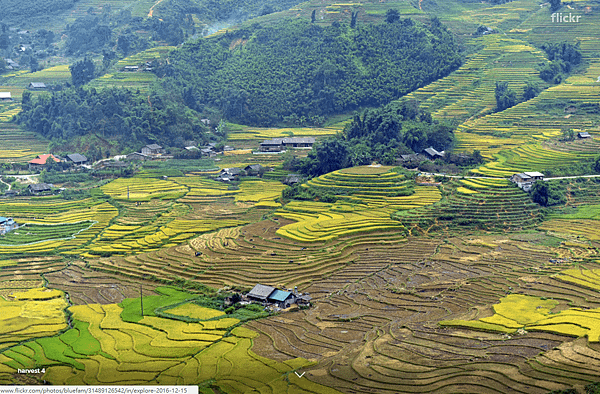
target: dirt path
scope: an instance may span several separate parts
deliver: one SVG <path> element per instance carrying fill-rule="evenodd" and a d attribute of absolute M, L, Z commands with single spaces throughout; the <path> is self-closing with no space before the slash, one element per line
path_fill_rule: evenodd
<path fill-rule="evenodd" d="M 148 15 L 149 19 L 150 18 L 153 16 L 153 12 L 154 8 L 155 7 L 163 1 L 164 0 L 158 0 L 150 9 Z"/>
<path fill-rule="evenodd" d="M 12 187 L 11 185 L 3 181 L 1 177 L 0 178 L 0 182 L 8 186 L 7 192 L 8 191 L 10 191 Z"/>

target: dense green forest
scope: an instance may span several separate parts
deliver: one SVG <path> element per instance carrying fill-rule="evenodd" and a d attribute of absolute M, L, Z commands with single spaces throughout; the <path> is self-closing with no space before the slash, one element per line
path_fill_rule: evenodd
<path fill-rule="evenodd" d="M 77 1 L 78 0 L 29 0 L 25 1 L 21 0 L 2 0 L 0 3 L 0 20 L 8 21 L 9 19 L 17 17 L 29 17 L 54 13 L 63 10 L 72 8 Z"/>
<path fill-rule="evenodd" d="M 92 134 L 120 141 L 123 149 L 128 147 L 137 148 L 147 143 L 154 142 L 167 146 L 183 146 L 188 140 L 202 141 L 207 130 L 194 111 L 167 99 L 157 93 L 143 95 L 124 89 L 107 89 L 101 90 L 78 88 L 72 88 L 35 97 L 26 91 L 23 95 L 23 110 L 16 118 L 18 123 L 23 124 L 29 129 L 37 132 L 54 141 L 67 141 L 76 137 Z"/>
<path fill-rule="evenodd" d="M 181 95 L 188 106 L 201 111 L 207 106 L 216 107 L 229 119 L 247 124 L 268 125 L 280 122 L 319 124 L 325 116 L 366 106 L 380 106 L 434 80 L 447 75 L 461 64 L 461 58 L 451 33 L 435 18 L 429 26 L 408 19 L 385 23 L 354 27 L 337 23 L 323 27 L 301 20 L 285 20 L 274 26 L 264 27 L 257 24 L 208 40 L 201 40 L 185 45 L 171 54 L 169 61 L 156 69 L 157 74 L 164 78 L 164 87 Z"/>
<path fill-rule="evenodd" d="M 321 141 L 315 145 L 306 159 L 291 159 L 284 165 L 291 170 L 299 171 L 308 176 L 317 176 L 328 172 L 347 167 L 369 164 L 374 161 L 384 164 L 393 164 L 399 154 L 419 152 L 430 146 L 440 151 L 451 148 L 454 141 L 453 124 L 433 121 L 429 113 L 420 109 L 415 101 L 406 101 L 401 103 L 391 103 L 381 108 L 364 111 L 362 115 L 355 114 L 352 122 L 348 124 L 340 134 Z"/>

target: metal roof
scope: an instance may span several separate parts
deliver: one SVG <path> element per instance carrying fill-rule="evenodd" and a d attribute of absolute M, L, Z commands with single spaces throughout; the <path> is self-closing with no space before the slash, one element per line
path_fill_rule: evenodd
<path fill-rule="evenodd" d="M 428 147 L 430 148 L 425 148 L 427 149 L 423 150 L 431 156 L 443 156 L 443 154 L 436 150 L 432 147 Z"/>
<path fill-rule="evenodd" d="M 315 138 L 311 137 L 287 137 L 282 139 L 283 144 L 296 143 L 311 143 L 311 144 L 315 142 Z"/>
<path fill-rule="evenodd" d="M 0 99 L 10 99 L 11 97 L 11 92 L 0 92 Z"/>
<path fill-rule="evenodd" d="M 83 155 L 76 153 L 72 154 L 67 155 L 67 158 L 73 162 L 76 163 L 86 162 L 89 159 Z"/>
<path fill-rule="evenodd" d="M 297 143 L 310 144 L 314 144 L 315 142 L 315 138 L 311 137 L 288 137 L 284 138 L 274 138 L 270 140 L 266 140 L 261 143 L 261 145 L 273 145 L 292 144 Z"/>
<path fill-rule="evenodd" d="M 281 302 L 285 301 L 292 293 L 288 291 L 279 290 L 275 290 L 268 298 L 270 300 Z"/>
<path fill-rule="evenodd" d="M 524 172 L 523 174 L 527 175 L 531 177 L 544 177 L 544 174 L 543 174 L 539 172 Z"/>
<path fill-rule="evenodd" d="M 37 184 L 30 184 L 29 186 L 31 190 L 36 191 L 40 191 L 51 190 L 51 186 L 45 183 L 39 183 Z"/>
<path fill-rule="evenodd" d="M 269 296 L 276 289 L 274 288 L 275 287 L 258 284 L 247 294 L 247 296 L 262 299 L 267 299 Z"/>
<path fill-rule="evenodd" d="M 45 83 L 39 82 L 31 82 L 30 85 L 31 87 L 36 88 L 46 88 L 46 87 Z"/>
<path fill-rule="evenodd" d="M 146 148 L 153 150 L 162 149 L 162 146 L 161 146 L 157 144 L 148 144 L 150 145 L 146 145 Z"/>

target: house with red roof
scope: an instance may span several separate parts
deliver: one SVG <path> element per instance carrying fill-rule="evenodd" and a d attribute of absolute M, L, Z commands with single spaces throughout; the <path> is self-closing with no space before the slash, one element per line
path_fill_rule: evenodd
<path fill-rule="evenodd" d="M 48 164 L 48 159 L 51 159 L 58 163 L 60 160 L 53 155 L 51 154 L 42 154 L 44 155 L 39 155 L 34 159 L 29 162 L 29 169 L 32 170 L 44 167 Z"/>

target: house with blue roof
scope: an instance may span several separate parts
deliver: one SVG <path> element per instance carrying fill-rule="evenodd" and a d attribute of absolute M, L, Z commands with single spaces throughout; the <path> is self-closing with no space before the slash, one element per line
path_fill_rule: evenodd
<path fill-rule="evenodd" d="M 295 295 L 292 292 L 275 289 L 269 296 L 267 301 L 277 304 L 280 308 L 284 309 L 288 308 L 295 303 L 296 299 Z"/>
<path fill-rule="evenodd" d="M 0 215 L 0 235 L 3 235 L 10 231 L 14 230 L 14 229 L 18 228 L 18 224 L 11 218 L 1 217 Z"/>

